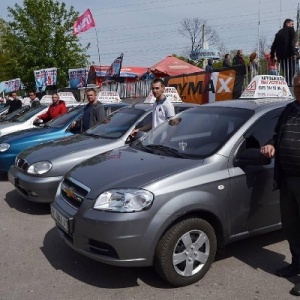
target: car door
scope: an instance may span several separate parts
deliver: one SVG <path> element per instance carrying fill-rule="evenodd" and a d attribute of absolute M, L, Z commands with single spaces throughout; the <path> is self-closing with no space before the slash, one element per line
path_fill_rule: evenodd
<path fill-rule="evenodd" d="M 255 148 L 259 149 L 264 145 L 272 138 L 278 118 L 283 108 L 280 108 L 267 113 L 255 122 L 246 132 L 233 150 L 229 162 L 230 166 L 229 171 L 231 186 L 230 216 L 231 220 L 231 235 L 233 235 L 250 232 L 262 228 L 280 223 L 279 196 L 279 191 L 273 189 L 273 174 L 274 160 L 268 165 L 254 165 L 242 167 L 236 166 L 234 162 L 237 157 L 246 149 L 251 148 Z"/>

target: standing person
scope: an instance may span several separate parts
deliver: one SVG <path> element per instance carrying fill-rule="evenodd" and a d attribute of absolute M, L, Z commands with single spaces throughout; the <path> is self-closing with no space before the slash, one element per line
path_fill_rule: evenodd
<path fill-rule="evenodd" d="M 259 67 L 258 63 L 257 56 L 256 52 L 252 52 L 254 53 L 251 53 L 249 58 L 250 66 L 250 73 L 251 79 L 257 75 L 258 75 L 258 71 Z"/>
<path fill-rule="evenodd" d="M 291 277 L 300 274 L 300 188 L 300 149 L 299 145 L 300 127 L 300 72 L 294 78 L 294 92 L 296 100 L 288 105 L 281 114 L 275 129 L 275 134 L 270 142 L 261 148 L 261 153 L 265 156 L 269 158 L 275 157 L 274 176 L 276 187 L 280 189 L 280 201 L 281 219 L 283 231 L 287 238 L 292 256 L 292 261 L 290 265 L 276 271 L 276 275 L 280 277 Z M 291 293 L 300 296 L 300 283 L 291 290 Z"/>
<path fill-rule="evenodd" d="M 29 95 L 31 108 L 33 108 L 37 107 L 41 105 L 40 102 L 39 98 L 37 98 L 36 93 L 32 91 L 28 93 L 30 94 Z"/>
<path fill-rule="evenodd" d="M 266 54 L 265 57 L 265 58 L 267 62 L 267 67 L 269 76 L 270 75 L 278 75 L 277 65 L 277 61 L 276 58 L 272 59 L 271 60 L 270 54 Z"/>
<path fill-rule="evenodd" d="M 55 94 L 52 94 L 52 103 L 49 107 L 47 111 L 43 114 L 39 115 L 36 119 L 36 121 L 41 119 L 45 123 L 67 112 L 67 108 L 64 101 L 59 99 L 59 95 L 57 93 L 53 93 Z"/>
<path fill-rule="evenodd" d="M 230 59 L 230 55 L 229 54 L 225 54 L 223 62 L 223 67 L 230 68 L 231 66 Z"/>
<path fill-rule="evenodd" d="M 7 114 L 9 114 L 14 111 L 22 107 L 22 101 L 18 99 L 17 93 L 16 92 L 12 92 L 11 95 L 12 99 L 9 105 L 9 108 Z"/>
<path fill-rule="evenodd" d="M 283 24 L 283 28 L 280 29 L 276 34 L 273 43 L 271 47 L 271 59 L 274 59 L 276 54 L 276 56 L 280 65 L 280 68 L 283 72 L 287 82 L 289 86 L 291 86 L 293 77 L 295 70 L 295 63 L 294 58 L 296 53 L 295 49 L 296 35 L 294 28 L 294 21 L 291 19 L 286 19 Z"/>
<path fill-rule="evenodd" d="M 93 88 L 89 88 L 86 92 L 88 103 L 84 108 L 84 112 L 82 117 L 79 121 L 75 122 L 72 123 L 71 127 L 76 129 L 80 129 L 81 132 L 85 131 L 91 127 L 105 119 L 105 110 L 103 104 L 99 101 L 97 100 L 96 96 L 96 92 Z"/>
<path fill-rule="evenodd" d="M 242 50 L 238 50 L 236 55 L 233 58 L 233 64 L 231 65 L 235 66 L 240 65 L 245 65 L 245 62 L 243 56 L 243 52 Z"/>
<path fill-rule="evenodd" d="M 150 68 L 148 68 L 146 72 L 141 76 L 141 80 L 154 80 L 155 78 L 155 76 L 152 72 Z"/>
<path fill-rule="evenodd" d="M 158 79 L 154 79 L 151 85 L 151 89 L 153 94 L 156 99 L 156 100 L 153 105 L 152 122 L 152 123 L 146 125 L 139 128 L 133 130 L 131 134 L 133 136 L 139 131 L 147 131 L 151 129 L 152 128 L 154 128 L 175 115 L 175 110 L 173 104 L 168 100 L 164 94 L 165 86 L 165 85 L 162 79 L 156 78 Z"/>
<path fill-rule="evenodd" d="M 212 67 L 213 63 L 213 60 L 212 59 L 208 59 L 208 62 L 205 68 L 205 71 L 210 73 L 213 72 L 213 65 Z"/>

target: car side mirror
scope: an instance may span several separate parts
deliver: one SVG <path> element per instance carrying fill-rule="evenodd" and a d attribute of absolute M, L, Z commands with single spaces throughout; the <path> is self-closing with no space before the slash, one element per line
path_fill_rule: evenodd
<path fill-rule="evenodd" d="M 36 126 L 43 127 L 44 126 L 43 121 L 42 119 L 37 119 L 39 120 L 36 120 L 32 123 Z"/>
<path fill-rule="evenodd" d="M 266 157 L 261 154 L 260 149 L 254 148 L 249 148 L 242 152 L 242 153 L 240 156 L 236 157 L 235 161 L 236 165 L 241 167 L 244 166 L 250 166 L 263 165 L 267 165 L 271 164 L 271 159 Z"/>

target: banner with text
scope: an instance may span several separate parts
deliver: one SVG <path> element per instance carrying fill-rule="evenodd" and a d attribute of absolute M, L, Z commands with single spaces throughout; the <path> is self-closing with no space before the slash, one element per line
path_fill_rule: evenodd
<path fill-rule="evenodd" d="M 200 72 L 170 77 L 167 77 L 165 81 L 166 86 L 171 86 L 176 88 L 181 98 L 185 102 L 197 103 L 201 104 L 232 99 L 237 99 L 241 96 L 245 75 L 245 66 L 235 67 L 231 69 L 220 69 L 210 73 L 204 72 Z"/>
<path fill-rule="evenodd" d="M 39 91 L 45 91 L 46 87 L 49 86 L 53 86 L 57 84 L 57 68 L 45 68 L 47 69 L 35 70 L 34 69 L 34 74 L 36 86 L 36 90 Z"/>
<path fill-rule="evenodd" d="M 89 69 L 90 68 L 78 68 L 76 69 L 69 69 L 68 71 L 69 79 L 69 83 L 71 88 L 81 88 L 86 86 L 88 77 Z"/>

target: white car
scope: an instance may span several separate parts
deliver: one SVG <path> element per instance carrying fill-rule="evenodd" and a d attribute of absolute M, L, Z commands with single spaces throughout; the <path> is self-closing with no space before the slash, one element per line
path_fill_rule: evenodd
<path fill-rule="evenodd" d="M 27 112 L 8 121 L 3 120 L 5 121 L 0 122 L 0 136 L 1 136 L 14 132 L 31 128 L 36 127 L 38 127 L 34 125 L 34 120 L 35 120 L 37 116 L 47 111 L 48 107 L 44 105 L 28 110 Z"/>
<path fill-rule="evenodd" d="M 28 129 L 41 126 L 40 123 L 36 124 L 35 121 L 38 116 L 44 113 L 48 110 L 48 106 L 46 105 L 40 105 L 39 107 L 33 108 L 29 110 L 25 113 L 19 116 L 17 116 L 9 121 L 6 121 L 0 122 L 0 136 L 1 136 L 14 132 Z M 69 108 L 82 104 L 81 103 L 77 101 L 73 103 L 66 103 L 66 106 Z"/>

